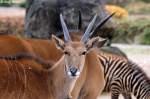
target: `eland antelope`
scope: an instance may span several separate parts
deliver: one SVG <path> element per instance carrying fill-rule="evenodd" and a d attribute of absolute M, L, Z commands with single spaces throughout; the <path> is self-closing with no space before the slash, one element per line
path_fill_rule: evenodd
<path fill-rule="evenodd" d="M 64 35 L 64 41 L 55 36 L 52 36 L 52 42 L 50 42 L 53 46 L 49 48 L 54 48 L 50 58 L 53 60 L 53 57 L 58 57 L 54 59 L 56 63 L 50 66 L 55 67 L 51 72 L 48 68 L 46 73 L 34 73 L 31 71 L 25 71 L 22 69 L 24 72 L 24 80 L 20 79 L 21 75 L 20 68 L 26 64 L 23 59 L 21 59 L 21 63 L 16 61 L 15 63 L 9 63 L 5 62 L 1 59 L 0 66 L 6 67 L 4 69 L 3 67 L 1 74 L 7 72 L 9 76 L 5 78 L 1 77 L 0 78 L 2 80 L 6 81 L 10 78 L 12 79 L 11 82 L 14 80 L 16 82 L 10 83 L 6 83 L 0 84 L 1 88 L 5 88 L 5 86 L 7 86 L 5 91 L 3 93 L 1 90 L 0 94 L 3 94 L 5 94 L 1 96 L 9 95 L 11 97 L 7 99 L 15 99 L 16 96 L 12 97 L 12 96 L 17 94 L 18 92 L 18 87 L 11 87 L 13 86 L 17 86 L 17 84 L 22 86 L 19 91 L 18 99 L 61 99 L 65 98 L 80 99 L 96 99 L 103 89 L 105 84 L 103 70 L 99 61 L 96 50 L 95 50 L 97 45 L 102 46 L 105 42 L 107 40 L 97 37 L 90 39 L 89 38 L 93 25 L 96 20 L 96 15 L 89 25 L 85 32 L 80 41 L 72 41 L 65 23 L 61 14 L 60 17 Z M 19 40 L 14 42 L 19 46 L 13 46 L 12 53 L 22 52 L 20 51 L 31 53 L 39 53 L 38 55 L 42 57 L 47 54 L 46 58 L 49 58 L 49 57 L 48 53 L 44 53 L 45 51 L 40 50 L 36 49 L 41 47 L 34 46 L 30 43 L 28 43 L 28 40 Z M 37 68 L 41 67 L 41 64 L 40 64 L 29 62 L 30 63 L 26 66 L 32 69 L 32 67 Z M 13 72 L 13 75 L 10 75 L 11 71 L 9 71 L 9 64 L 11 65 L 11 68 L 15 67 L 14 71 L 16 70 L 17 72 Z M 8 42 L 12 41 L 10 40 L 8 39 Z M 48 47 L 48 44 L 44 46 Z M 18 48 L 16 47 L 20 48 L 22 49 L 16 49 Z M 3 54 L 7 54 L 8 53 L 3 53 Z M 22 82 L 25 80 L 25 83 Z M 45 50 L 49 52 L 51 51 Z M 15 36 L 14 38 L 11 39 L 15 39 Z M 40 46 L 42 47 L 43 45 Z M 54 56 L 57 55 L 59 56 Z M 0 98 L 3 99 L 5 98 Z M 38 46 L 38 42 L 37 45 Z"/>

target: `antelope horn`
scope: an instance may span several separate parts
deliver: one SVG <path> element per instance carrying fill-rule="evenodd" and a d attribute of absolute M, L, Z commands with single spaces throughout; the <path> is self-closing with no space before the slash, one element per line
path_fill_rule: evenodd
<path fill-rule="evenodd" d="M 97 17 L 97 14 L 96 14 L 88 26 L 84 34 L 81 39 L 81 40 L 84 44 L 88 39 L 90 35 L 90 33 L 93 27 Z"/>
<path fill-rule="evenodd" d="M 96 27 L 91 34 L 91 35 L 103 26 L 114 14 L 115 16 L 115 12 L 113 13 L 102 20 Z"/>
<path fill-rule="evenodd" d="M 78 23 L 78 30 L 81 30 L 82 28 L 82 20 L 81 11 L 79 10 Z"/>
<path fill-rule="evenodd" d="M 62 14 L 60 14 L 60 19 L 63 31 L 64 35 L 64 39 L 66 43 L 67 42 L 71 40 L 69 33 L 69 32 L 63 18 Z"/>

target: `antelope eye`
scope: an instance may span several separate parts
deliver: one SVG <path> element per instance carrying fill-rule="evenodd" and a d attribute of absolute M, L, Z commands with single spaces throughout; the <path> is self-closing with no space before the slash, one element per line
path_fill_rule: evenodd
<path fill-rule="evenodd" d="M 81 53 L 81 55 L 85 55 L 86 53 L 86 51 L 85 51 Z"/>
<path fill-rule="evenodd" d="M 70 55 L 69 52 L 65 51 L 64 54 L 69 55 Z"/>

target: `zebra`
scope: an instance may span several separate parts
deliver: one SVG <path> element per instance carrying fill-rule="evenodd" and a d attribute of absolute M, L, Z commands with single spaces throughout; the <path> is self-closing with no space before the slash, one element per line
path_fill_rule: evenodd
<path fill-rule="evenodd" d="M 125 99 L 132 99 L 131 96 L 132 93 L 137 99 L 150 99 L 150 79 L 148 77 L 140 67 L 136 64 L 126 58 L 121 57 L 114 55 L 106 54 L 108 53 L 99 52 L 98 55 L 100 62 L 102 65 L 104 69 L 104 74 L 106 82 L 106 84 L 104 90 L 107 92 L 111 92 L 111 99 L 118 99 L 119 95 L 121 94 L 123 95 Z"/>

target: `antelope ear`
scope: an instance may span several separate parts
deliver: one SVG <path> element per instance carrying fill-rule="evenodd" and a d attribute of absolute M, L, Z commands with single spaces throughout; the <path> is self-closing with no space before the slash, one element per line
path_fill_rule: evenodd
<path fill-rule="evenodd" d="M 107 40 L 103 38 L 97 37 L 95 37 L 89 40 L 88 41 L 86 44 L 87 51 L 89 51 L 94 48 L 98 47 L 102 47 L 105 43 Z"/>
<path fill-rule="evenodd" d="M 60 39 L 54 35 L 52 35 L 52 40 L 54 41 L 57 48 L 63 51 L 65 46 L 65 45 L 64 41 Z"/>

